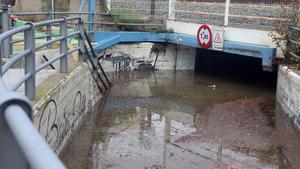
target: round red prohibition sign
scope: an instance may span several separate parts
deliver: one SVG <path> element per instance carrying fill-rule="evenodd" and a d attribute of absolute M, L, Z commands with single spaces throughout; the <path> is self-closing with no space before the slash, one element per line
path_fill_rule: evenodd
<path fill-rule="evenodd" d="M 211 30 L 209 26 L 204 24 L 204 25 L 201 26 L 198 30 L 197 35 L 198 43 L 201 47 L 207 49 L 205 48 L 209 48 L 212 42 L 212 34 Z"/>

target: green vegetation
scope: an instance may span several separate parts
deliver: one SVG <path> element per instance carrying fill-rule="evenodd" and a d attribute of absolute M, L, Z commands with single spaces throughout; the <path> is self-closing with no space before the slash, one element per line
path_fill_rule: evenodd
<path fill-rule="evenodd" d="M 131 31 L 135 30 L 137 26 L 135 25 L 130 25 L 131 24 L 140 23 L 142 22 L 140 16 L 136 13 L 131 10 L 132 9 L 120 8 L 112 8 L 111 13 L 116 15 L 113 16 L 114 21 L 118 24 L 122 24 L 118 26 L 125 31 Z M 124 23 L 129 25 L 123 25 Z"/>
<path fill-rule="evenodd" d="M 300 58 L 298 58 L 290 54 L 291 51 L 299 56 L 300 56 L 300 45 L 295 44 L 290 42 L 289 39 L 291 39 L 298 42 L 300 41 L 300 31 L 291 31 L 290 27 L 300 27 L 300 1 L 298 0 L 293 0 L 292 2 L 289 0 L 284 0 L 285 4 L 281 6 L 282 10 L 280 15 L 285 19 L 277 20 L 274 23 L 275 27 L 275 31 L 273 31 L 270 35 L 275 43 L 276 43 L 277 47 L 281 48 L 284 54 L 284 59 L 277 60 L 279 61 L 277 62 L 281 64 L 285 64 L 293 68 L 300 69 Z"/>

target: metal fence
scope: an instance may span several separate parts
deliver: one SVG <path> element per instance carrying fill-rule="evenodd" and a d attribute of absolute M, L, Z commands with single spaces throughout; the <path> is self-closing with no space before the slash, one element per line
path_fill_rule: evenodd
<path fill-rule="evenodd" d="M 225 0 L 218 2 L 211 1 L 207 2 L 199 1 L 196 2 L 192 1 L 174 1 L 175 4 L 172 10 L 173 10 L 174 19 L 179 21 L 197 23 L 205 23 L 218 26 L 227 26 L 244 28 L 249 29 L 254 29 L 267 30 L 274 29 L 274 21 L 283 19 L 281 13 L 281 9 L 280 5 L 264 3 L 248 2 L 250 3 L 238 3 L 237 1 L 233 1 Z"/>
<path fill-rule="evenodd" d="M 285 4 L 285 0 L 254 0 L 250 1 L 236 0 L 195 0 L 121 0 L 111 0 L 110 7 L 111 14 L 116 14 L 120 17 L 114 17 L 117 22 L 123 22 L 124 25 L 131 22 L 138 22 L 139 24 L 152 23 L 161 23 L 163 26 L 165 23 L 163 18 L 167 16 L 168 19 L 186 22 L 199 23 L 204 23 L 219 26 L 227 26 L 267 30 L 274 29 L 273 25 L 274 21 L 284 19 L 280 13 L 281 9 L 280 5 Z"/>
<path fill-rule="evenodd" d="M 295 39 L 295 37 L 300 37 L 300 27 L 294 26 L 290 26 L 289 29 L 289 38 L 287 46 L 288 47 L 290 51 L 289 52 L 290 55 L 296 59 L 300 60 L 300 39 Z"/>
<path fill-rule="evenodd" d="M 254 4 L 271 5 L 277 5 L 284 4 L 294 1 L 292 0 L 231 0 L 231 3 L 246 4 Z M 224 3 L 224 0 L 179 0 L 177 1 L 186 2 L 198 2 L 215 3 Z"/>
<path fill-rule="evenodd" d="M 22 26 L 14 28 L 0 34 L 0 104 L 0 111 L 3 115 L 0 116 L 0 132 L 4 139 L 0 139 L 0 160 L 1 166 L 7 169 L 16 168 L 29 168 L 40 169 L 44 168 L 51 169 L 61 169 L 65 167 L 40 135 L 31 122 L 31 115 L 32 111 L 30 101 L 24 96 L 16 92 L 15 91 L 23 84 L 25 84 L 25 95 L 30 99 L 35 99 L 36 93 L 36 74 L 56 61 L 60 61 L 60 72 L 65 73 L 68 71 L 68 55 L 77 51 L 83 51 L 84 43 L 84 26 L 80 17 L 71 17 L 32 23 L 27 23 Z M 4 50 L 5 46 L 4 45 L 5 40 L 10 39 L 10 41 L 15 34 L 21 34 L 25 37 L 16 41 L 24 41 L 24 50 L 8 60 L 5 64 L 2 64 L 2 60 L 5 55 Z M 15 84 L 8 87 L 6 85 L 2 78 L 15 63 L 20 60 L 24 60 L 25 68 L 25 73 L 23 77 L 18 80 Z M 60 42 L 60 48 L 58 56 L 54 57 L 43 64 L 37 65 L 36 62 L 36 51 L 40 50 L 56 42 Z M 59 35 L 39 45 L 36 44 L 35 29 L 39 27 L 50 27 L 54 24 L 59 27 Z M 78 44 L 76 48 L 69 50 L 68 47 L 68 39 L 75 36 L 78 36 Z M 76 29 L 71 33 L 67 32 L 67 24 L 72 24 Z M 18 162 L 11 162 L 12 159 L 16 160 Z"/>
<path fill-rule="evenodd" d="M 0 76 L 2 77 L 9 69 L 13 65 L 20 60 L 24 59 L 24 65 L 25 75 L 20 79 L 16 83 L 9 88 L 14 91 L 18 89 L 25 82 L 25 95 L 30 99 L 35 99 L 36 93 L 36 74 L 53 63 L 59 60 L 60 62 L 60 72 L 65 74 L 68 70 L 68 55 L 74 52 L 79 51 L 80 47 L 84 42 L 79 38 L 78 45 L 79 46 L 71 50 L 68 50 L 68 39 L 75 36 L 79 36 L 81 29 L 84 29 L 83 24 L 81 21 L 80 17 L 75 17 L 71 18 L 64 18 L 34 23 L 28 23 L 23 26 L 12 29 L 1 34 L 0 37 L 1 46 L 0 61 L 4 57 L 8 57 L 5 53 L 5 48 L 9 48 L 5 44 L 5 39 L 12 39 L 11 37 L 17 34 L 23 33 L 25 38 L 10 42 L 13 43 L 24 41 L 24 51 L 17 54 L 6 62 L 4 65 L 0 64 Z M 59 56 L 55 57 L 44 63 L 36 66 L 35 55 L 37 51 L 57 42 L 61 43 L 60 44 L 60 49 Z M 54 24 L 60 27 L 60 34 L 54 38 L 46 37 L 50 39 L 41 44 L 36 46 L 35 29 L 39 27 L 48 27 Z M 74 32 L 70 33 L 67 32 L 67 24 L 71 23 L 77 27 Z M 40 38 L 45 38 L 43 37 L 37 37 Z"/>

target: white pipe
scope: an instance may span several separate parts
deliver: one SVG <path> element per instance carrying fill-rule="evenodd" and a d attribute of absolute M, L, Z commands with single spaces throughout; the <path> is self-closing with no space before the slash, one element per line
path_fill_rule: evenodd
<path fill-rule="evenodd" d="M 168 19 L 171 20 L 175 20 L 175 12 L 174 14 L 175 10 L 176 0 L 169 0 L 169 10 Z"/>
<path fill-rule="evenodd" d="M 31 169 L 66 169 L 66 168 L 56 155 L 50 148 L 46 142 L 38 132 L 31 121 L 27 115 L 21 107 L 16 105 L 10 105 L 5 111 L 4 116 L 9 127 L 16 139 L 23 153 L 29 164 Z"/>
<path fill-rule="evenodd" d="M 228 26 L 229 11 L 230 4 L 230 0 L 226 0 L 225 7 L 225 11 L 224 22 L 224 26 Z"/>
<path fill-rule="evenodd" d="M 51 3 L 51 10 L 53 14 L 55 11 L 55 4 L 54 0 L 52 0 Z M 52 21 L 54 18 L 54 13 L 52 16 Z"/>

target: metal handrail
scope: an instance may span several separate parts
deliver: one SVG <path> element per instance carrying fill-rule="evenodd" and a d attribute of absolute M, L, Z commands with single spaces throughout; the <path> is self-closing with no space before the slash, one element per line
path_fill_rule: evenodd
<path fill-rule="evenodd" d="M 67 72 L 68 62 L 67 55 L 76 51 L 80 50 L 80 48 L 76 48 L 68 51 L 67 44 L 67 39 L 71 37 L 76 36 L 81 33 L 79 31 L 68 33 L 67 30 L 67 22 L 72 21 L 78 21 L 78 27 L 83 27 L 84 25 L 80 17 L 71 17 L 69 18 L 64 18 L 33 23 L 28 23 L 23 26 L 15 28 L 5 32 L 0 35 L 0 41 L 1 49 L 3 49 L 3 44 L 2 46 L 4 40 L 12 37 L 13 35 L 24 32 L 24 43 L 25 49 L 14 57 L 8 60 L 4 65 L 0 64 L 0 77 L 4 76 L 11 66 L 21 59 L 25 57 L 25 69 L 26 75 L 20 80 L 14 84 L 12 90 L 17 90 L 25 81 L 25 92 L 26 96 L 33 100 L 35 97 L 35 74 L 41 70 L 45 68 L 54 62 L 60 60 L 61 68 L 60 72 L 64 73 Z M 35 51 L 59 41 L 61 42 L 61 48 L 59 56 L 55 57 L 51 60 L 41 65 L 36 68 L 35 61 Z M 60 36 L 54 39 L 49 40 L 42 44 L 37 46 L 35 44 L 35 34 L 34 32 L 36 27 L 47 26 L 53 24 L 60 24 Z M 0 55 L 0 62 L 3 57 L 3 50 L 1 50 Z M 82 44 L 79 39 L 78 45 Z M 79 30 L 82 28 L 78 28 Z"/>
<path fill-rule="evenodd" d="M 68 50 L 67 45 L 67 39 L 74 36 L 80 35 L 84 37 L 81 31 L 84 30 L 84 24 L 80 17 L 71 17 L 33 23 L 28 23 L 23 26 L 12 29 L 0 34 L 0 40 L 1 50 L 3 47 L 3 43 L 7 38 L 12 39 L 12 36 L 24 32 L 24 45 L 25 49 L 9 60 L 2 66 L 2 59 L 4 55 L 3 50 L 0 51 L 0 112 L 3 116 L 0 115 L 0 133 L 15 139 L 2 145 L 0 143 L 0 149 L 6 149 L 2 146 L 6 146 L 10 145 L 9 149 L 12 153 L 8 155 L 0 151 L 0 161 L 1 165 L 8 166 L 8 168 L 21 168 L 16 166 L 24 164 L 23 168 L 27 168 L 28 163 L 31 169 L 64 169 L 66 168 L 39 133 L 34 126 L 31 120 L 32 108 L 29 101 L 26 97 L 15 92 L 19 87 L 25 84 L 25 95 L 30 99 L 35 99 L 36 93 L 36 89 L 35 82 L 36 74 L 58 60 L 60 60 L 61 69 L 60 72 L 65 73 L 68 71 L 68 55 L 82 49 L 84 44 L 84 38 L 78 38 L 78 47 Z M 35 27 L 54 25 L 52 24 L 59 24 L 60 28 L 60 34 L 56 39 L 49 40 L 42 44 L 37 46 L 35 44 Z M 59 55 L 40 65 L 36 65 L 35 60 L 35 52 L 40 49 L 59 41 L 60 41 L 60 51 Z M 15 63 L 21 59 L 25 59 L 25 74 L 12 85 L 8 88 L 5 84 L 2 78 Z M 67 32 L 67 23 L 70 21 L 77 21 L 78 31 L 70 33 Z M 24 158 L 23 158 L 15 164 L 6 162 L 1 159 L 11 155 L 11 160 L 16 156 L 20 156 L 21 153 Z"/>
<path fill-rule="evenodd" d="M 289 46 L 290 45 L 295 45 L 299 47 L 298 50 L 300 47 L 300 39 L 295 40 L 292 36 L 292 32 L 300 32 L 300 27 L 298 26 L 289 26 L 288 31 L 289 31 L 288 36 L 288 41 L 287 45 Z M 298 53 L 297 55 L 296 51 L 289 51 L 288 53 L 293 57 L 297 59 L 300 59 L 299 51 L 297 51 Z"/>
<path fill-rule="evenodd" d="M 0 134 L 6 138 L 1 141 L 0 148 L 1 148 L 0 155 L 0 159 L 1 167 L 10 168 L 8 169 L 19 168 L 27 168 L 29 167 L 33 169 L 66 169 L 66 168 L 39 133 L 34 126 L 32 122 L 32 109 L 29 100 L 24 96 L 7 88 L 2 78 L 0 78 L 0 114 L 1 112 L 0 121 Z M 16 159 L 17 161 L 12 164 L 10 159 Z M 25 76 L 26 79 L 30 74 Z"/>

